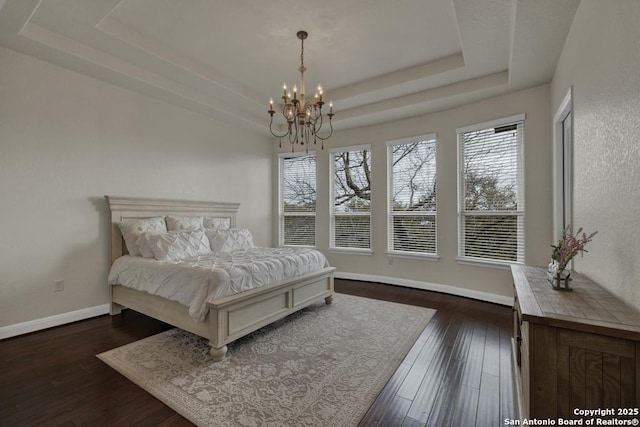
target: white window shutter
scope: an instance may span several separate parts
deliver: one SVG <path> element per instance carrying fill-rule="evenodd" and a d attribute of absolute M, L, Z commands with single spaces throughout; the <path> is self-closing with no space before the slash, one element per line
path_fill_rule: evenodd
<path fill-rule="evenodd" d="M 281 167 L 281 177 L 280 226 L 280 244 L 290 246 L 315 246 L 316 226 L 316 154 L 298 155 L 281 157 L 280 163 Z"/>
<path fill-rule="evenodd" d="M 459 234 L 458 238 L 459 258 L 464 259 L 472 259 L 512 263 L 524 263 L 524 218 L 525 214 L 523 176 L 523 165 L 524 121 L 520 120 L 515 122 L 497 123 L 490 127 L 479 126 L 474 129 L 468 129 L 458 133 L 460 175 L 459 196 Z"/>

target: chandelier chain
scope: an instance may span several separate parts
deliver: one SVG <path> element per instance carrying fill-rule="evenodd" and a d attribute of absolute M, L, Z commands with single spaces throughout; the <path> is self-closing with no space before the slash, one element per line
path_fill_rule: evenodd
<path fill-rule="evenodd" d="M 301 67 L 304 67 L 304 38 L 302 38 L 301 41 L 301 56 L 300 54 Z"/>

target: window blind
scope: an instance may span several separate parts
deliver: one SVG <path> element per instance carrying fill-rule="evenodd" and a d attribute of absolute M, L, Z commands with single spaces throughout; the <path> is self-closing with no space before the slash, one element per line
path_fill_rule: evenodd
<path fill-rule="evenodd" d="M 281 157 L 281 195 L 280 218 L 280 244 L 298 246 L 315 246 L 316 224 L 316 154 Z"/>
<path fill-rule="evenodd" d="M 436 254 L 436 142 L 433 136 L 424 136 L 388 142 L 389 175 L 388 224 L 388 250 L 394 252 L 405 252 L 431 254 Z"/>
<path fill-rule="evenodd" d="M 524 197 L 522 155 L 524 121 L 498 123 L 492 126 L 466 130 L 458 134 L 460 170 L 459 205 L 459 257 L 464 258 L 505 262 L 524 262 Z"/>
<path fill-rule="evenodd" d="M 371 249 L 371 153 L 369 147 L 358 147 L 343 151 L 333 150 L 331 155 L 333 183 L 331 197 L 332 201 L 331 212 L 331 248 Z"/>
<path fill-rule="evenodd" d="M 338 248 L 348 248 L 367 249 L 371 248 L 371 227 L 369 215 L 349 215 L 339 214 L 334 216 L 333 221 L 334 234 L 333 247 Z"/>

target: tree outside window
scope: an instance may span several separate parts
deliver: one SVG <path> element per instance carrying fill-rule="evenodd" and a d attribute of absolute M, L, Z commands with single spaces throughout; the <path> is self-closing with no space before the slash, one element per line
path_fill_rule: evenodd
<path fill-rule="evenodd" d="M 332 192 L 331 226 L 331 248 L 371 249 L 371 152 L 369 147 L 351 148 L 346 151 L 333 151 L 331 156 L 333 181 Z"/>
<path fill-rule="evenodd" d="M 388 142 L 389 178 L 389 222 L 388 251 L 395 252 L 426 254 L 436 254 L 436 148 L 435 135 L 426 135 Z"/>

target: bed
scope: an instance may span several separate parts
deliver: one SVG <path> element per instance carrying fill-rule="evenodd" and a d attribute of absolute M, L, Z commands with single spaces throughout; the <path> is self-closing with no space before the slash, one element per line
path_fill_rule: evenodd
<path fill-rule="evenodd" d="M 269 283 L 249 290 L 206 300 L 206 313 L 200 321 L 195 321 L 188 306 L 176 301 L 116 283 L 110 286 L 111 302 L 110 315 L 117 315 L 126 307 L 208 339 L 210 347 L 210 353 L 214 361 L 224 361 L 229 343 L 290 314 L 324 299 L 327 304 L 331 304 L 334 291 L 333 274 L 335 268 L 323 266 L 312 271 Z M 111 264 L 125 260 L 128 253 L 126 244 L 118 224 L 124 221 L 172 215 L 187 217 L 205 217 L 232 229 L 236 226 L 236 213 L 239 207 L 237 203 L 105 196 L 110 210 L 111 230 Z"/>

